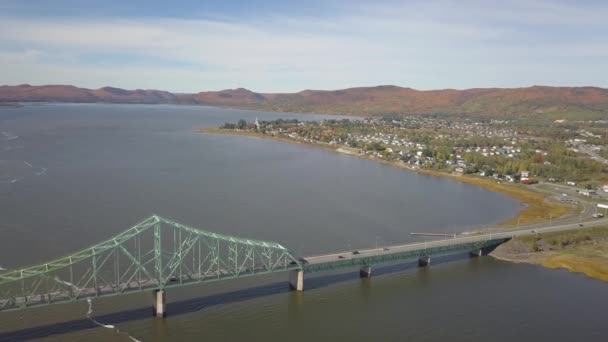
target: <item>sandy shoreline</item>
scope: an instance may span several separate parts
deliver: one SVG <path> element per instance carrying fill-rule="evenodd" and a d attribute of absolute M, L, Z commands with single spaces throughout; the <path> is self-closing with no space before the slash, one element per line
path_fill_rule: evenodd
<path fill-rule="evenodd" d="M 425 175 L 448 178 L 457 181 L 481 187 L 487 190 L 504 194 L 517 200 L 524 205 L 524 206 L 515 217 L 500 224 L 502 226 L 514 225 L 518 223 L 523 225 L 544 222 L 550 217 L 556 219 L 567 216 L 572 213 L 572 208 L 560 204 L 547 201 L 546 195 L 517 186 L 482 178 L 466 176 L 454 175 L 434 170 L 416 168 L 400 163 L 380 159 L 359 153 L 357 149 L 340 146 L 318 143 L 312 143 L 294 140 L 289 138 L 273 136 L 250 131 L 227 130 L 216 128 L 202 128 L 197 131 L 208 134 L 231 135 L 242 136 L 273 140 L 278 141 L 315 147 L 351 156 L 374 161 L 409 171 Z"/>

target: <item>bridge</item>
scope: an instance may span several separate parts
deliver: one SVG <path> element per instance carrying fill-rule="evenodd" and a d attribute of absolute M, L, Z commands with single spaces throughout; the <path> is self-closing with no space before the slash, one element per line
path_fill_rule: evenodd
<path fill-rule="evenodd" d="M 372 265 L 417 258 L 420 267 L 429 265 L 433 256 L 462 252 L 469 252 L 475 256 L 485 255 L 497 246 L 515 236 L 526 232 L 479 235 L 413 244 L 389 246 L 367 250 L 353 251 L 301 258 L 296 256 L 288 249 L 278 243 L 233 237 L 194 228 L 154 215 L 114 237 L 76 253 L 36 266 L 15 270 L 10 270 L 0 274 L 0 311 L 15 310 L 59 303 L 71 302 L 93 298 L 120 295 L 136 292 L 151 291 L 154 295 L 154 314 L 163 318 L 166 312 L 165 292 L 171 288 L 278 272 L 289 272 L 289 285 L 295 290 L 304 291 L 304 274 L 347 268 L 360 267 L 360 277 L 370 277 Z"/>

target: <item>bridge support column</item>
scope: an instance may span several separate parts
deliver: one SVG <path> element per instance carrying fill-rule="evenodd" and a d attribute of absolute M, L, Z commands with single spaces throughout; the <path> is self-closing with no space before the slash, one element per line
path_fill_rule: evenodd
<path fill-rule="evenodd" d="M 475 250 L 470 252 L 470 256 L 474 258 L 476 257 L 480 257 L 484 255 L 484 254 L 482 250 L 483 249 L 477 249 L 479 250 Z"/>
<path fill-rule="evenodd" d="M 372 272 L 372 270 L 371 266 L 362 266 L 360 270 L 360 278 L 371 278 Z"/>
<path fill-rule="evenodd" d="M 166 314 L 166 302 L 165 291 L 161 289 L 157 290 L 154 290 L 153 293 L 153 315 L 160 318 L 164 318 Z"/>
<path fill-rule="evenodd" d="M 428 256 L 420 256 L 418 260 L 418 266 L 421 267 L 425 267 L 429 266 L 431 262 L 431 258 Z"/>
<path fill-rule="evenodd" d="M 299 291 L 303 291 L 304 279 L 304 274 L 302 270 L 291 270 L 289 274 L 289 284 L 291 289 Z"/>

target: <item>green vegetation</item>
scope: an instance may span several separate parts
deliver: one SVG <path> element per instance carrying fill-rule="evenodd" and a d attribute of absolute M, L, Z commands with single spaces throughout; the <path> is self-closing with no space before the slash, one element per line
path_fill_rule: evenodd
<path fill-rule="evenodd" d="M 506 121 L 457 119 L 438 116 L 426 117 L 405 117 L 387 115 L 380 119 L 354 120 L 330 120 L 301 122 L 294 120 L 261 121 L 256 125 L 240 120 L 237 124 L 227 123 L 221 128 L 228 129 L 249 130 L 272 136 L 281 136 L 304 142 L 322 143 L 358 149 L 364 154 L 388 161 L 398 162 L 426 169 L 451 172 L 458 168 L 461 174 L 481 173 L 499 180 L 518 181 L 523 170 L 532 176 L 524 178 L 585 182 L 591 187 L 596 187 L 608 180 L 608 165 L 590 157 L 593 151 L 606 151 L 608 144 L 608 129 L 598 130 L 588 123 L 557 123 L 521 120 Z"/>

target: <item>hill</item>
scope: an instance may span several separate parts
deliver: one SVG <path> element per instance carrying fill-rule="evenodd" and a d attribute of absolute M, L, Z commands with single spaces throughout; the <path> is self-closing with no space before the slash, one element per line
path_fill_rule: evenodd
<path fill-rule="evenodd" d="M 195 104 L 272 111 L 367 116 L 394 114 L 421 114 L 454 115 L 497 118 L 508 118 L 541 116 L 553 119 L 608 119 L 608 89 L 593 87 L 559 87 L 537 86 L 522 88 L 481 88 L 461 90 L 452 89 L 423 91 L 393 86 L 362 87 L 328 91 L 316 90 L 306 90 L 295 93 L 257 93 L 243 88 L 217 91 L 200 92 L 193 94 L 178 94 L 157 90 L 126 90 L 118 88 L 106 87 L 94 90 L 67 85 L 50 85 L 40 86 L 21 85 L 17 86 L 0 86 L 0 102 L 30 102 L 34 101 L 67 102 L 148 103 Z"/>

